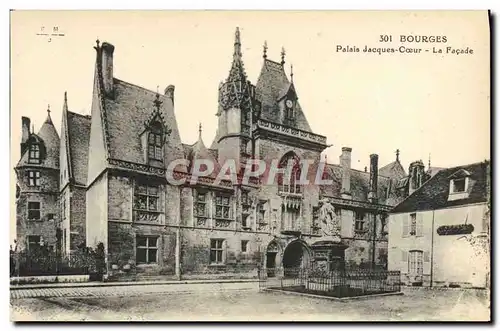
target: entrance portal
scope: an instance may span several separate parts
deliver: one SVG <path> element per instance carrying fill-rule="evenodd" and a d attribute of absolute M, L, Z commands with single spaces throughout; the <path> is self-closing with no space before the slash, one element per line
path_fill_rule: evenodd
<path fill-rule="evenodd" d="M 276 276 L 276 260 L 278 253 L 278 246 L 275 242 L 271 242 L 268 247 L 267 249 L 266 256 L 266 265 L 267 275 L 268 277 L 272 277 Z"/>
<path fill-rule="evenodd" d="M 283 264 L 284 272 L 285 276 L 289 275 L 293 275 L 299 272 L 299 269 L 309 266 L 310 261 L 310 257 L 309 252 L 307 248 L 303 242 L 299 241 L 294 241 L 288 245 L 284 252 L 283 257 Z"/>

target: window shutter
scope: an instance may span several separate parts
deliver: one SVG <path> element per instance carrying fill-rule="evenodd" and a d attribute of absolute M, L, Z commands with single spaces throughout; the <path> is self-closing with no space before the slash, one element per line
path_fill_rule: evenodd
<path fill-rule="evenodd" d="M 422 214 L 418 215 L 417 218 L 416 223 L 417 221 L 416 228 L 416 236 L 423 236 L 423 219 Z"/>
<path fill-rule="evenodd" d="M 408 262 L 408 252 L 403 250 L 402 251 L 402 262 Z"/>
<path fill-rule="evenodd" d="M 408 273 L 408 253 L 407 251 L 401 250 L 401 252 L 402 260 L 400 265 L 401 267 L 400 269 L 401 273 Z"/>
<path fill-rule="evenodd" d="M 428 251 L 425 251 L 423 254 L 423 258 L 424 262 L 430 262 L 430 255 Z"/>
<path fill-rule="evenodd" d="M 402 237 L 407 237 L 409 232 L 409 222 L 410 222 L 409 218 L 405 217 L 403 220 L 402 233 Z"/>

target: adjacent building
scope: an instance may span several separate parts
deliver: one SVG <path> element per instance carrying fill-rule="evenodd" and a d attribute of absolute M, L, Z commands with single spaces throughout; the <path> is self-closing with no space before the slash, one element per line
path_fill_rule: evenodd
<path fill-rule="evenodd" d="M 416 190 L 406 199 L 391 210 L 389 220 L 389 269 L 401 271 L 403 284 L 412 285 L 435 286 L 487 287 L 488 278 L 489 255 L 490 187 L 490 161 L 442 169 Z"/>
<path fill-rule="evenodd" d="M 175 114 L 175 87 L 171 84 L 160 94 L 114 77 L 115 47 L 110 44 L 97 42 L 95 72 L 91 116 L 83 116 L 69 111 L 65 94 L 60 140 L 49 117 L 37 136 L 23 126 L 22 158 L 17 167 L 19 188 L 18 209 L 18 237 L 20 243 L 28 243 L 31 235 L 59 246 L 66 255 L 81 246 L 96 247 L 100 242 L 105 246 L 108 276 L 117 278 L 158 276 L 191 277 L 254 276 L 257 268 L 295 268 L 313 263 L 330 270 L 344 263 L 357 267 L 388 267 L 388 212 L 426 179 L 421 163 L 412 163 L 408 175 L 401 165 L 398 151 L 394 162 L 379 169 L 377 154 L 369 155 L 370 170 L 360 171 L 351 168 L 351 148 L 343 147 L 338 164 L 325 164 L 320 155 L 329 146 L 325 137 L 313 131 L 300 104 L 292 73 L 286 75 L 284 50 L 279 61 L 269 59 L 264 45 L 262 68 L 255 86 L 249 81 L 243 65 L 240 32 L 236 29 L 230 72 L 219 86 L 219 99 L 217 107 L 218 127 L 213 141 L 208 148 L 200 136 L 194 144 L 182 144 Z M 173 174 L 176 179 L 190 179 L 193 165 L 200 159 L 212 160 L 216 172 L 229 160 L 234 160 L 240 177 L 248 159 L 264 160 L 267 165 L 278 159 L 279 169 L 285 169 L 290 161 L 294 164 L 288 176 L 281 175 L 270 185 L 257 176 L 246 183 L 240 181 L 235 185 L 226 179 L 217 184 L 214 173 L 202 177 L 195 183 L 173 185 L 167 174 Z M 325 185 L 301 185 L 301 160 L 312 160 L 311 172 L 321 169 Z M 40 212 L 36 221 L 29 217 L 36 206 Z M 40 146 L 40 154 L 32 154 L 32 146 Z M 29 162 L 31 155 L 38 155 L 39 163 Z M 175 168 L 168 168 L 175 160 L 188 160 L 176 164 Z M 31 178 L 38 180 L 32 189 Z"/>

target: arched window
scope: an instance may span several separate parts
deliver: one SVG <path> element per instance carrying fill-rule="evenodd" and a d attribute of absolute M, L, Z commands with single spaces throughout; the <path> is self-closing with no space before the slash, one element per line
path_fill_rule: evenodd
<path fill-rule="evenodd" d="M 28 162 L 31 163 L 40 163 L 40 146 L 38 143 L 34 143 L 29 146 L 29 151 Z"/>
<path fill-rule="evenodd" d="M 163 159 L 162 150 L 162 128 L 160 124 L 159 123 L 155 123 L 151 126 L 151 130 L 148 135 L 148 155 L 149 159 L 162 161 L 161 160 Z"/>
<path fill-rule="evenodd" d="M 295 153 L 291 152 L 284 155 L 279 164 L 279 169 L 284 169 L 284 173 L 279 175 L 278 182 L 280 192 L 289 193 L 293 193 L 300 194 L 301 192 L 300 180 L 301 172 L 300 165 L 300 161 L 298 157 Z"/>

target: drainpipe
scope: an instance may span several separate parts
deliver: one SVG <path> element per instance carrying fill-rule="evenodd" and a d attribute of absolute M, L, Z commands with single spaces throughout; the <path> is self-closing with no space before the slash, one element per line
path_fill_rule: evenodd
<path fill-rule="evenodd" d="M 376 215 L 375 213 L 372 215 L 373 219 L 373 234 L 372 259 L 372 269 L 375 270 L 375 265 L 376 247 L 376 228 L 377 230 L 376 223 Z"/>
<path fill-rule="evenodd" d="M 175 253 L 175 270 L 176 278 L 181 281 L 181 269 L 180 264 L 181 260 L 180 258 L 181 252 L 180 233 L 180 229 L 181 215 L 180 217 L 181 209 L 181 205 L 182 193 L 180 189 L 179 192 L 179 202 L 177 218 L 176 240 Z"/>
<path fill-rule="evenodd" d="M 433 270 L 434 246 L 434 225 L 435 227 L 434 215 L 435 211 L 433 209 L 432 214 L 432 222 L 431 231 L 432 229 L 431 238 L 431 256 L 430 261 L 431 265 L 430 276 L 430 287 L 433 287 Z"/>

